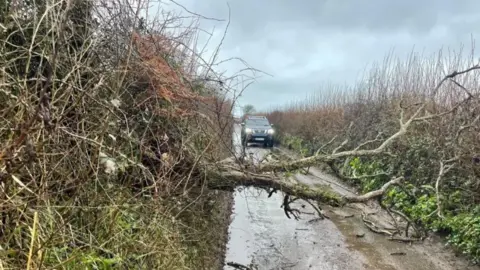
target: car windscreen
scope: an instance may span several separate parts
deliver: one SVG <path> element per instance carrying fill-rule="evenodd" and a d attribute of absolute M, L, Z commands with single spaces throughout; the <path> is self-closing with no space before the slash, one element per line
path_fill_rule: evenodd
<path fill-rule="evenodd" d="M 268 121 L 269 120 L 263 119 L 247 119 L 246 121 L 246 125 L 253 126 L 268 126 L 270 125 Z"/>

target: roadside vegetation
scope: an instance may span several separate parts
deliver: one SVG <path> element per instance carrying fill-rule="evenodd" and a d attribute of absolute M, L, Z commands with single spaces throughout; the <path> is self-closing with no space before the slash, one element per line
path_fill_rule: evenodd
<path fill-rule="evenodd" d="M 405 183 L 391 188 L 380 198 L 383 206 L 395 212 L 403 213 L 415 226 L 445 235 L 451 246 L 479 263 L 480 256 L 480 91 L 478 66 L 472 49 L 472 53 L 444 51 L 429 56 L 413 53 L 405 60 L 398 59 L 391 55 L 385 58 L 384 62 L 373 66 L 357 84 L 350 87 L 327 84 L 307 99 L 293 102 L 269 111 L 266 116 L 275 124 L 281 143 L 304 157 L 308 157 L 352 149 L 373 149 L 378 147 L 399 130 L 403 115 L 403 124 L 422 103 L 427 114 L 414 121 L 403 136 L 397 138 L 388 145 L 384 152 L 376 155 L 348 155 L 321 163 L 324 167 L 344 180 L 358 187 L 362 193 L 379 189 L 394 176 L 403 176 Z M 469 68 L 468 72 L 460 74 L 455 73 Z"/>
<path fill-rule="evenodd" d="M 255 107 L 253 105 L 249 104 L 248 104 L 243 107 L 243 116 L 254 114 L 256 111 Z"/>
<path fill-rule="evenodd" d="M 195 49 L 197 31 L 194 15 L 188 14 L 183 16 L 163 11 L 161 2 L 134 2 L 121 0 L 107 1 L 72 0 L 0 1 L 0 134 L 0 269 L 212 269 L 221 266 L 230 210 L 231 192 L 207 190 L 205 176 L 198 171 L 199 159 L 210 161 L 227 157 L 231 148 L 233 91 L 228 85 L 237 78 L 224 78 L 210 70 L 215 61 L 205 61 Z M 194 23 L 189 28 L 179 27 L 184 19 Z M 147 6 L 153 7 L 147 19 L 145 11 Z"/>

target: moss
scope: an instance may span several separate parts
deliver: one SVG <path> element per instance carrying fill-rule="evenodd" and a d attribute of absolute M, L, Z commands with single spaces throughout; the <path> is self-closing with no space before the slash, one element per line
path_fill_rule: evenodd
<path fill-rule="evenodd" d="M 305 196 L 309 197 L 316 200 L 321 203 L 325 203 L 331 205 L 335 205 L 339 206 L 345 204 L 345 202 L 339 195 L 339 194 L 331 190 L 331 188 L 327 186 L 317 186 L 313 189 L 307 185 L 302 183 L 298 183 L 293 186 L 293 193 L 301 193 Z"/>

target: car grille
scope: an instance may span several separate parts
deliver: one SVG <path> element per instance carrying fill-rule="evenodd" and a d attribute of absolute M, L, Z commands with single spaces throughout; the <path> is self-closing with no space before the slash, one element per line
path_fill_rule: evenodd
<path fill-rule="evenodd" d="M 263 130 L 257 129 L 252 131 L 254 132 L 252 133 L 259 134 L 266 134 L 267 132 L 267 130 Z"/>

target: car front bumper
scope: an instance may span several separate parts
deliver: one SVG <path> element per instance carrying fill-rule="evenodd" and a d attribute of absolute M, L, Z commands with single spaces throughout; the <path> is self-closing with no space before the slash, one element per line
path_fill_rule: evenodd
<path fill-rule="evenodd" d="M 253 142 L 260 143 L 268 142 L 272 141 L 273 137 L 273 135 L 271 134 L 247 134 L 246 137 L 246 141 L 248 142 L 255 143 Z"/>

